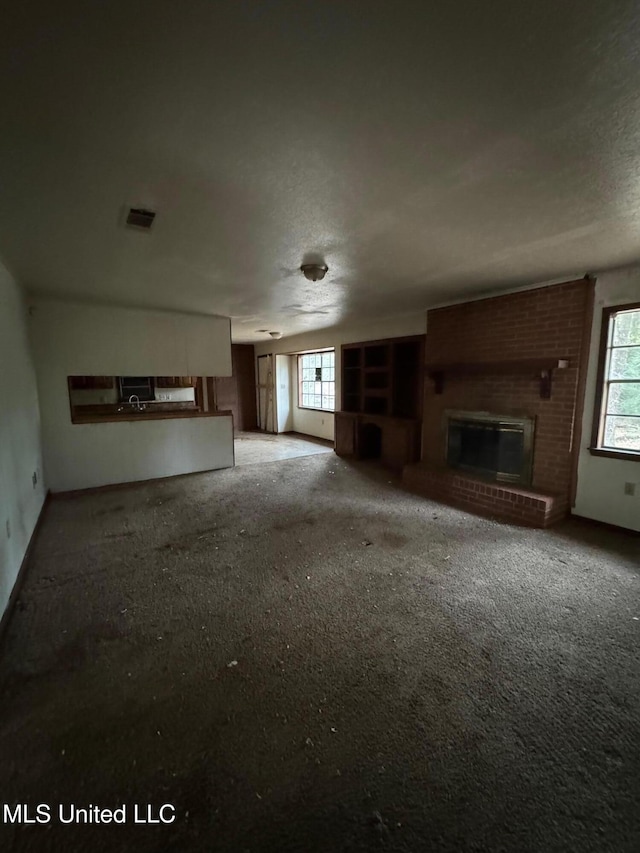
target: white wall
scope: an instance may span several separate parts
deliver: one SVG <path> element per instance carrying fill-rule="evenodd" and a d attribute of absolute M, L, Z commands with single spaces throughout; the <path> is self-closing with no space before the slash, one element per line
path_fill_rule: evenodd
<path fill-rule="evenodd" d="M 311 410 L 298 407 L 297 402 L 293 406 L 293 430 L 300 433 L 326 439 L 332 441 L 334 440 L 334 416 L 332 412 Z"/>
<path fill-rule="evenodd" d="M 358 325 L 330 328 L 255 344 L 256 356 L 272 353 L 277 354 L 296 353 L 302 351 L 335 347 L 336 381 L 336 406 L 340 407 L 341 393 L 341 344 L 419 334 L 424 334 L 426 329 L 426 313 L 419 313 Z M 294 364 L 292 372 L 292 429 L 298 432 L 334 441 L 334 417 L 332 413 L 302 409 L 298 407 L 296 390 L 297 368 Z"/>
<path fill-rule="evenodd" d="M 26 321 L 26 308 L 21 290 L 4 267 L 0 263 L 0 616 L 4 611 L 45 498 L 40 445 L 40 421 L 35 374 L 29 349 Z M 38 483 L 33 487 L 32 476 L 36 471 Z M 10 538 L 6 535 L 9 522 Z"/>
<path fill-rule="evenodd" d="M 233 437 L 231 416 L 215 416 L 70 425 L 68 429 L 58 424 L 55 429 L 45 432 L 45 453 L 47 480 L 53 492 L 90 488 L 104 485 L 144 480 L 233 466 Z"/>
<path fill-rule="evenodd" d="M 201 375 L 222 376 L 231 374 L 230 322 L 227 318 L 114 308 L 37 299 L 32 306 L 30 329 L 39 388 L 45 473 L 51 492 L 71 490 L 231 466 L 234 462 L 231 418 L 220 417 L 92 424 L 71 424 L 67 384 L 68 375 Z"/>
<path fill-rule="evenodd" d="M 593 456 L 589 453 L 594 407 L 602 313 L 603 307 L 640 301 L 640 266 L 599 274 L 596 284 L 594 312 L 583 421 L 582 445 L 579 460 L 575 513 L 590 518 L 640 531 L 640 460 L 625 461 Z M 625 496 L 624 490 L 624 482 L 636 483 L 636 496 Z"/>
<path fill-rule="evenodd" d="M 59 366 L 63 366 L 68 375 L 147 375 L 152 376 L 175 375 L 232 376 L 231 358 L 230 320 L 223 317 L 130 309 L 41 299 L 32 302 L 31 316 L 34 350 L 38 361 L 38 354 L 51 353 Z"/>

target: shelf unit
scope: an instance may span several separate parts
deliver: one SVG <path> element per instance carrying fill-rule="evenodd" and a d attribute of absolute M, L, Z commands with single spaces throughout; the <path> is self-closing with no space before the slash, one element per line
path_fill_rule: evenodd
<path fill-rule="evenodd" d="M 342 412 L 415 419 L 421 419 L 422 397 L 422 370 L 424 343 L 423 335 L 342 345 Z"/>

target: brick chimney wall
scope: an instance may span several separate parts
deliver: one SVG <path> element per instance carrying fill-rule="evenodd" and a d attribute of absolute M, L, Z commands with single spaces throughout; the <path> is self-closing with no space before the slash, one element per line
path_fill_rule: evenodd
<path fill-rule="evenodd" d="M 570 360 L 568 369 L 554 370 L 551 399 L 540 399 L 540 379 L 530 374 L 477 374 L 445 377 L 443 394 L 435 394 L 434 381 L 427 377 L 425 383 L 422 461 L 441 467 L 445 459 L 445 409 L 485 411 L 501 415 L 527 416 L 536 418 L 533 461 L 533 488 L 545 492 L 570 495 L 574 461 L 573 446 L 577 419 L 581 417 L 582 398 L 581 388 L 586 370 L 591 319 L 591 305 L 594 283 L 590 280 L 579 280 L 428 311 L 427 318 L 426 365 L 468 362 L 495 362 L 531 358 L 560 358 Z"/>

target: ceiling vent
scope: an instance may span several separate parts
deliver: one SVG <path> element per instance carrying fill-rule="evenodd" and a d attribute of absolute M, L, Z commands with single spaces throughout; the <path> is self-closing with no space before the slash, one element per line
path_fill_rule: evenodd
<path fill-rule="evenodd" d="M 138 208 L 130 208 L 127 215 L 126 222 L 126 226 L 149 231 L 153 224 L 156 214 L 155 212 L 146 209 Z"/>

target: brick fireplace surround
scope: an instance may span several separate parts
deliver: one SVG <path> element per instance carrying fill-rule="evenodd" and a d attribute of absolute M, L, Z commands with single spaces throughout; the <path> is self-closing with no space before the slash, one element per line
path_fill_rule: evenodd
<path fill-rule="evenodd" d="M 403 479 L 406 485 L 429 496 L 471 510 L 538 527 L 546 527 L 566 515 L 573 501 L 593 302 L 594 281 L 584 279 L 428 311 L 427 320 L 426 351 L 427 372 L 442 367 L 440 389 L 428 374 L 425 382 L 422 462 L 404 468 Z M 532 485 L 528 488 L 480 479 L 459 469 L 446 468 L 445 459 L 446 410 L 484 411 L 504 415 L 535 417 Z M 526 366 L 524 360 L 553 359 L 568 359 L 568 368 L 553 370 L 550 399 L 541 399 L 540 371 Z"/>

